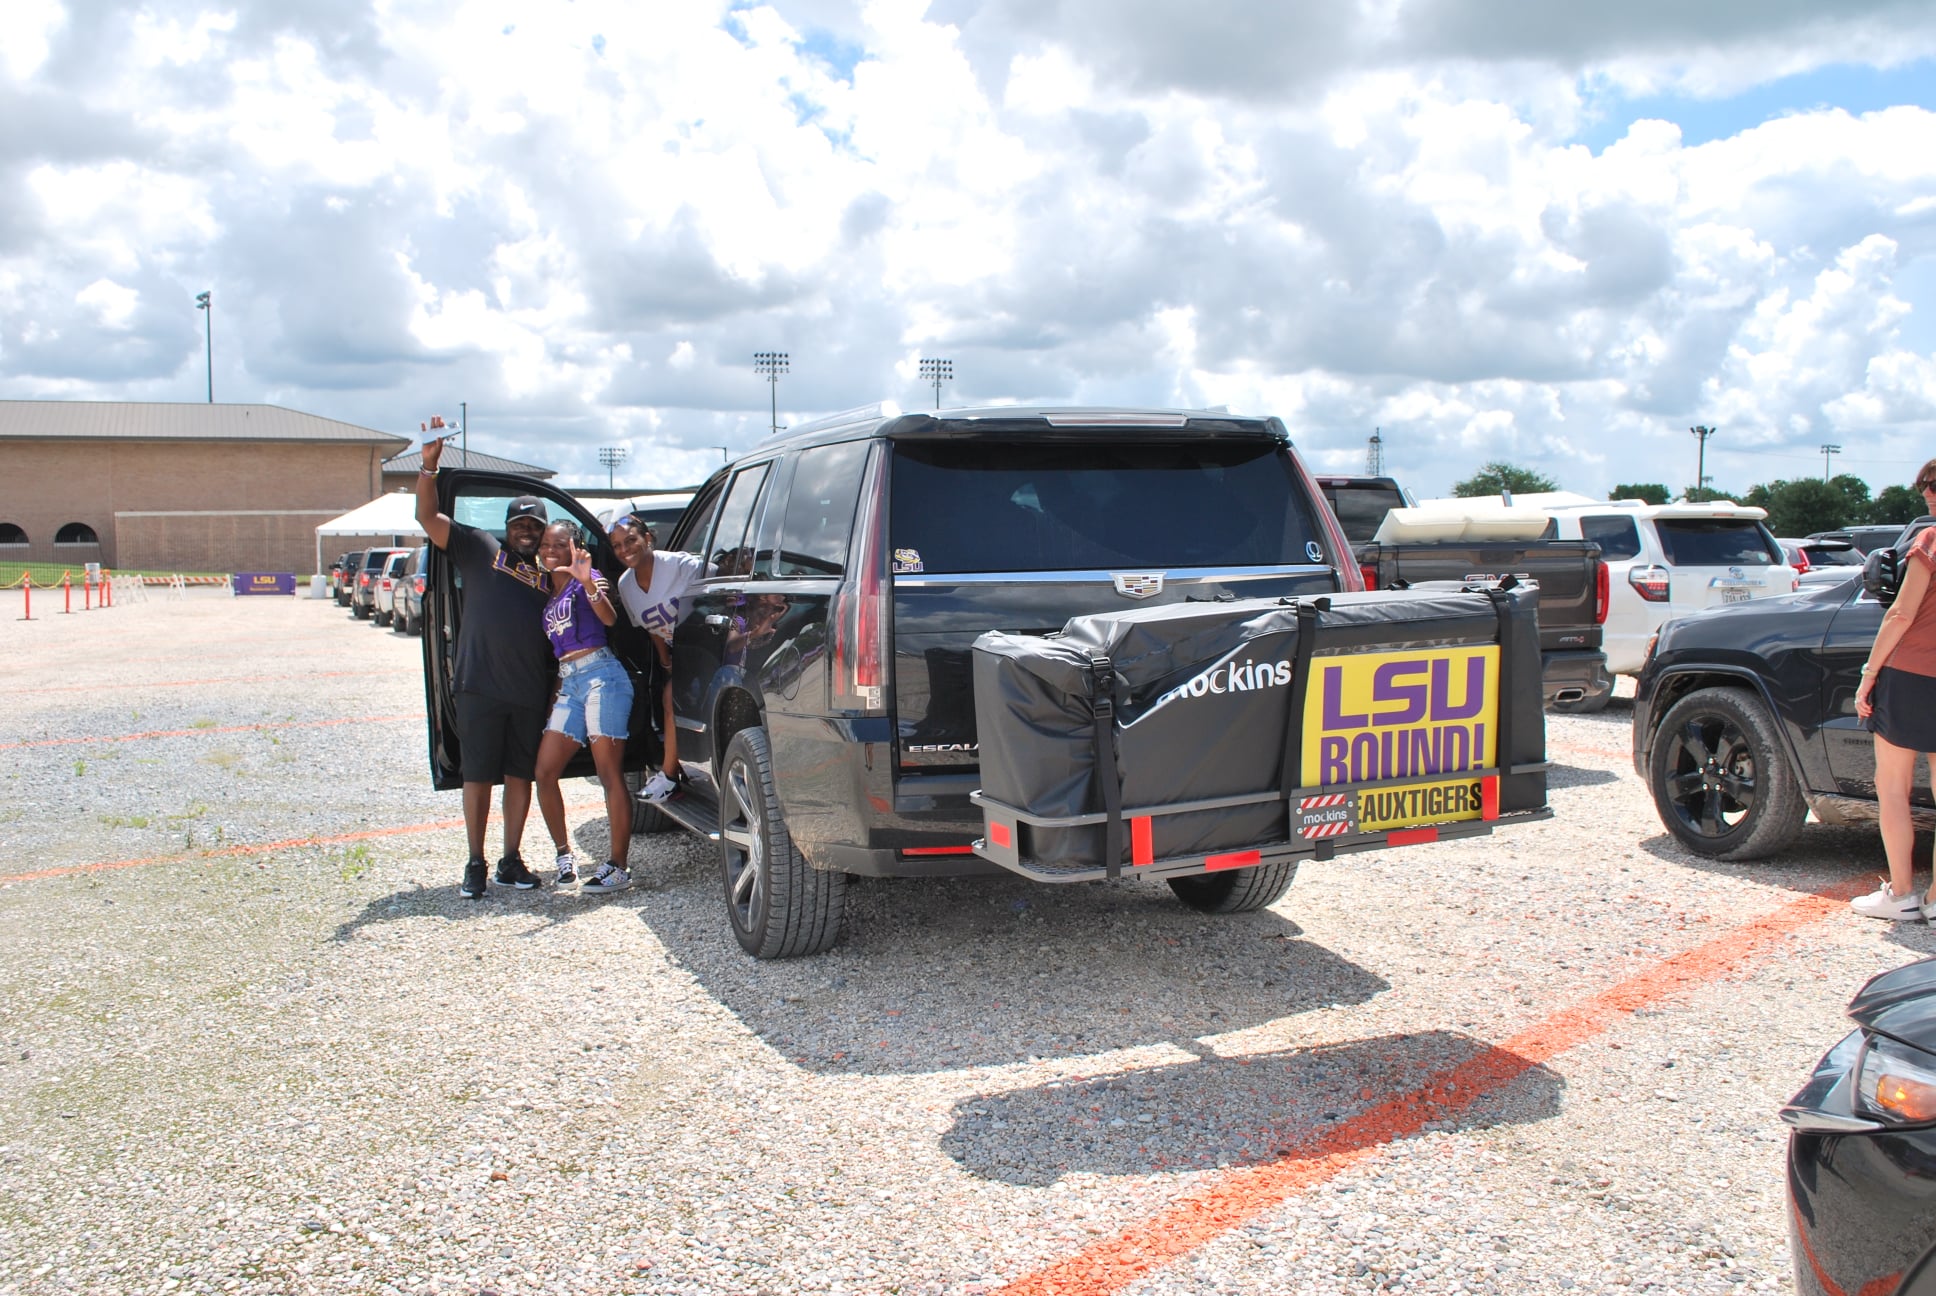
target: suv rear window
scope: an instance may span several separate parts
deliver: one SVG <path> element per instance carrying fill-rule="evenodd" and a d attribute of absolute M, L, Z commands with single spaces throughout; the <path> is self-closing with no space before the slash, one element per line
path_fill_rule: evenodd
<path fill-rule="evenodd" d="M 1629 516 L 1592 515 L 1581 518 L 1582 537 L 1586 540 L 1596 542 L 1601 546 L 1603 560 L 1610 561 L 1635 558 L 1641 551 L 1641 543 L 1634 519 Z"/>
<path fill-rule="evenodd" d="M 1287 565 L 1325 561 L 1324 545 L 1287 450 L 1275 443 L 1204 439 L 1182 443 L 913 442 L 896 442 L 892 479 L 892 540 L 897 563 L 917 561 L 924 572 L 960 573 Z"/>
<path fill-rule="evenodd" d="M 1746 519 L 1660 519 L 1655 522 L 1666 561 L 1677 566 L 1774 566 L 1782 563 L 1779 547 L 1759 523 Z"/>

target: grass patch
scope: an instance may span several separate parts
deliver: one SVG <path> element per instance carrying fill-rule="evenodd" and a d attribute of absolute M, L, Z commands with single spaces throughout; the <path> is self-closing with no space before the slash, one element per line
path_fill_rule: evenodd
<path fill-rule="evenodd" d="M 353 881 L 364 875 L 370 869 L 372 862 L 369 847 L 364 843 L 359 843 L 340 852 L 338 859 L 340 876 L 345 883 Z"/>
<path fill-rule="evenodd" d="M 65 575 L 76 586 L 84 585 L 85 565 L 55 562 L 0 562 L 0 588 L 11 588 L 25 575 L 31 575 L 36 587 L 43 589 L 51 585 L 58 585 Z M 177 574 L 188 576 L 207 576 L 214 575 L 226 577 L 227 573 L 141 571 L 137 572 L 112 570 L 107 574 L 114 576 L 139 574 L 147 577 L 164 578 Z"/>
<path fill-rule="evenodd" d="M 241 754 L 225 749 L 207 754 L 200 759 L 204 762 L 234 772 L 238 770 L 242 763 Z"/>
<path fill-rule="evenodd" d="M 201 717 L 192 721 L 190 727 L 197 730 L 204 729 L 215 728 L 217 723 L 213 718 L 205 717 Z"/>
<path fill-rule="evenodd" d="M 151 820 L 146 816 L 128 816 L 105 814 L 99 816 L 100 822 L 110 828 L 119 828 L 123 827 L 144 828 L 149 827 Z"/>

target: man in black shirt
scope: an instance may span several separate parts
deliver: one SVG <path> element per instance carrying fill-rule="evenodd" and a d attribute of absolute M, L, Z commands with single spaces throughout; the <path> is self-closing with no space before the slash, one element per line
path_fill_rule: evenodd
<path fill-rule="evenodd" d="M 546 581 L 535 556 L 548 517 L 542 500 L 526 495 L 509 502 L 502 546 L 493 534 L 454 520 L 439 511 L 436 475 L 445 441 L 441 437 L 424 442 L 417 488 L 417 519 L 431 543 L 444 551 L 462 576 L 463 612 L 456 648 L 454 697 L 469 856 L 459 894 L 475 900 L 485 893 L 484 845 L 492 785 L 502 782 L 504 856 L 497 862 L 496 884 L 528 891 L 541 883 L 524 865 L 519 848 L 531 801 L 536 754 L 547 713 L 554 659 L 542 625 Z"/>

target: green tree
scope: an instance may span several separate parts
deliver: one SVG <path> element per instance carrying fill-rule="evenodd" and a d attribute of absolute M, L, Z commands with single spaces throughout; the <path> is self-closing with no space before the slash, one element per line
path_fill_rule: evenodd
<path fill-rule="evenodd" d="M 1664 484 L 1654 483 L 1631 483 L 1616 485 L 1609 494 L 1609 500 L 1640 499 L 1650 504 L 1663 505 L 1668 504 L 1670 496 L 1668 489 Z"/>
<path fill-rule="evenodd" d="M 1829 479 L 1828 484 L 1842 493 L 1847 501 L 1845 525 L 1858 525 L 1870 515 L 1872 504 L 1868 483 L 1861 478 L 1848 474 L 1839 474 Z"/>
<path fill-rule="evenodd" d="M 1472 478 L 1455 483 L 1452 491 L 1456 497 L 1483 497 L 1507 491 L 1517 494 L 1548 492 L 1559 489 L 1552 480 L 1534 472 L 1502 461 L 1487 462 Z"/>
<path fill-rule="evenodd" d="M 1904 525 L 1924 515 L 1926 510 L 1923 498 L 1920 493 L 1901 485 L 1887 486 L 1871 503 L 1866 516 L 1869 523 Z"/>
<path fill-rule="evenodd" d="M 1696 487 L 1690 486 L 1683 489 L 1681 496 L 1682 501 L 1692 503 L 1709 502 L 1719 500 L 1735 500 L 1739 497 L 1731 492 L 1711 487 Z"/>
<path fill-rule="evenodd" d="M 1771 484 L 1766 489 L 1766 503 L 1759 499 L 1745 500 L 1768 508 L 1767 526 L 1778 536 L 1799 537 L 1820 531 L 1836 530 L 1849 525 L 1852 519 L 1848 495 L 1830 482 L 1808 478 Z M 1751 496 L 1764 488 L 1757 487 Z"/>

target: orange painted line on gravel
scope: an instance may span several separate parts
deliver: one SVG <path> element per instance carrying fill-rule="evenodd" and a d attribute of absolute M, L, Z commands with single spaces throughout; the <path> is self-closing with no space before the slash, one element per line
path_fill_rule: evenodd
<path fill-rule="evenodd" d="M 111 689 L 189 687 L 318 679 L 351 676 L 367 676 L 370 672 L 359 670 L 247 676 L 175 681 L 143 681 L 123 683 L 109 683 L 48 687 L 34 687 L 31 691 L 35 693 L 95 692 Z"/>
<path fill-rule="evenodd" d="M 357 842 L 464 827 L 462 817 L 341 834 L 287 839 L 273 842 L 241 845 L 214 850 L 182 853 L 56 867 L 22 874 L 0 875 L 0 887 L 18 883 L 160 864 L 243 857 L 281 850 Z M 566 804 L 567 814 L 604 808 L 601 802 Z"/>
<path fill-rule="evenodd" d="M 1227 1172 L 1205 1187 L 1181 1197 L 1138 1225 L 999 1289 L 1003 1296 L 1101 1296 L 1120 1292 L 1157 1269 L 1225 1235 L 1300 1192 L 1317 1187 L 1395 1140 L 1417 1134 L 1427 1123 L 1455 1116 L 1555 1057 L 1598 1036 L 1640 1008 L 1705 983 L 1769 949 L 1796 930 L 1840 912 L 1868 883 L 1840 883 L 1790 902 L 1763 917 L 1659 963 L 1548 1017 L 1459 1065 L 1432 1074 L 1418 1088 L 1385 1101 L 1337 1127 L 1303 1140 L 1272 1161 Z"/>
<path fill-rule="evenodd" d="M 8 750 L 66 745 L 102 743 L 178 737 L 186 737 L 277 729 L 339 726 L 348 724 L 381 723 L 422 719 L 421 714 L 399 714 L 310 721 L 291 721 L 139 732 L 131 734 L 34 740 L 0 744 L 0 750 Z"/>

